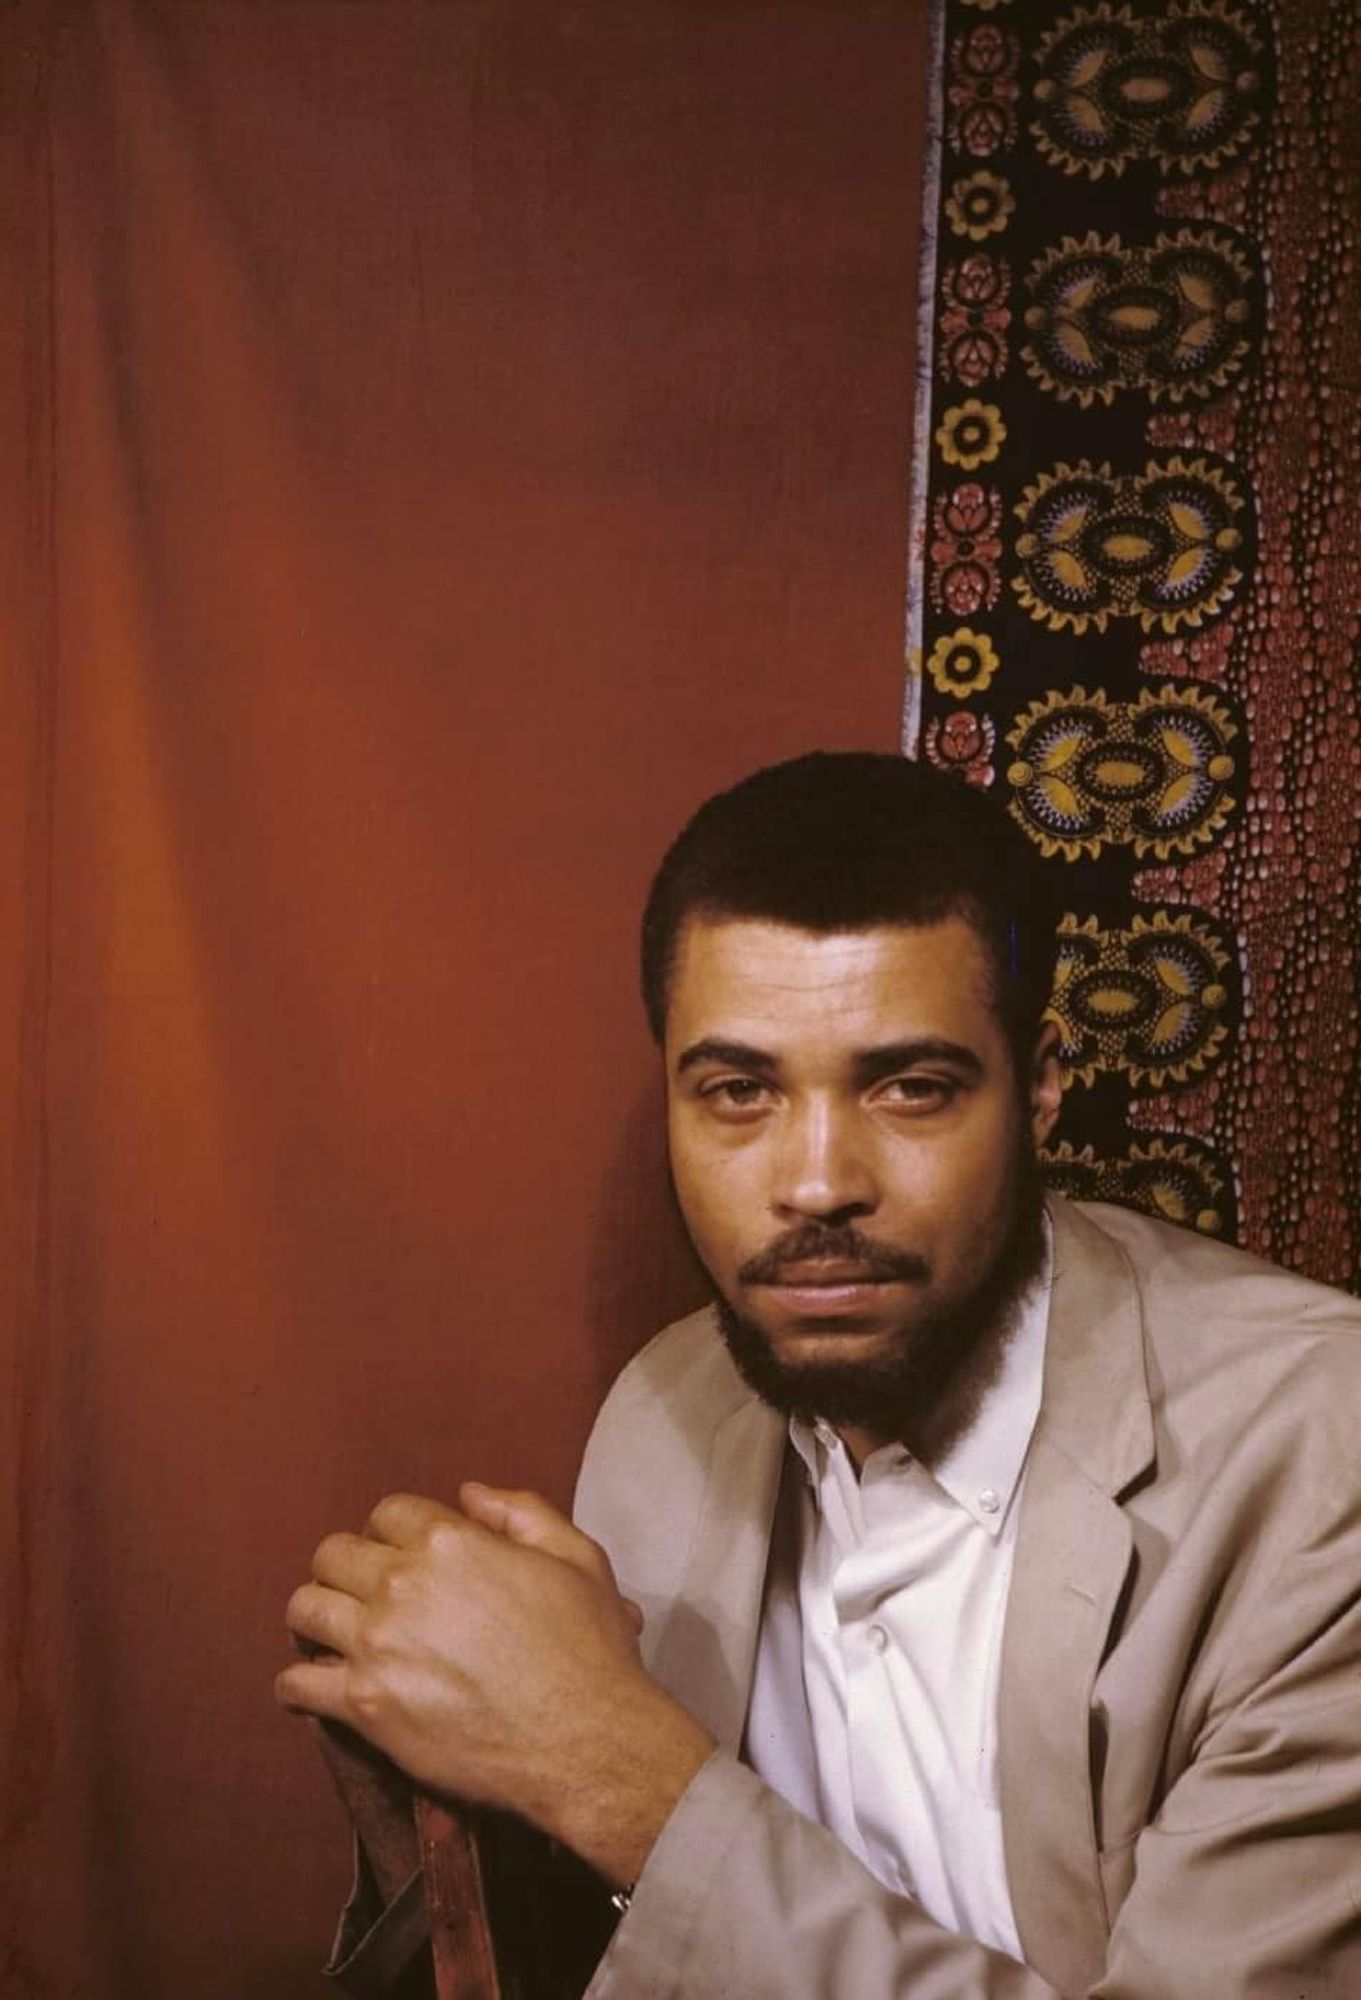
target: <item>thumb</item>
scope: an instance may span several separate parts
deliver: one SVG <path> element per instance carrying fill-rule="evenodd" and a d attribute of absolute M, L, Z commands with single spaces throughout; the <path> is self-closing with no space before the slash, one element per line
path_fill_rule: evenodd
<path fill-rule="evenodd" d="M 470 1480 L 459 1487 L 459 1503 L 468 1518 L 518 1544 L 568 1563 L 617 1593 L 618 1586 L 610 1560 L 602 1547 L 582 1532 L 540 1495 L 528 1490 L 498 1489 Z M 644 1620 L 641 1608 L 631 1599 L 619 1596 L 636 1636 L 642 1631 Z"/>
<path fill-rule="evenodd" d="M 598 1579 L 607 1578 L 613 1583 L 613 1574 L 603 1550 L 546 1500 L 533 1491 L 495 1488 L 470 1480 L 459 1488 L 459 1503 L 467 1517 L 521 1546 L 562 1560 Z"/>

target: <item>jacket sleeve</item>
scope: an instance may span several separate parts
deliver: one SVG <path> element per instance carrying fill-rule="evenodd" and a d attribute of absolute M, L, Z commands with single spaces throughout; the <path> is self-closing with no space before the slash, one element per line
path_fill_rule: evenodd
<path fill-rule="evenodd" d="M 1052 2000 L 1056 1990 L 1012 1959 L 942 1930 L 912 1902 L 885 1890 L 831 1834 L 797 1812 L 730 1754 L 717 1750 L 696 1777 L 661 1833 L 586 2000 L 890 2000 Z"/>
<path fill-rule="evenodd" d="M 1234 1662 L 1185 1762 L 1146 1825 L 1123 1847 L 1103 1856 L 1114 1915 L 1104 1970 L 1077 2000 L 1357 2000 L 1361 1993 L 1361 1541 L 1353 1505 L 1346 1499 L 1304 1546 L 1296 1546 L 1271 1580 L 1271 1630 L 1244 1605 Z M 805 1819 L 734 1758 L 717 1751 L 692 1784 L 657 1843 L 587 2000 L 953 2000 L 1045 2000 L 1060 1990 L 1008 1958 L 939 1928 L 913 1902 L 890 1894 L 826 1831 Z"/>

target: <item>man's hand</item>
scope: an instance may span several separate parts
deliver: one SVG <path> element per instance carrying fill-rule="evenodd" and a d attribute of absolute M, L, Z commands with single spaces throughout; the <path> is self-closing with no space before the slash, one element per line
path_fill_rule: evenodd
<path fill-rule="evenodd" d="M 317 1653 L 286 1668 L 275 1683 L 282 1704 L 350 1725 L 423 1787 L 514 1810 L 560 1839 L 616 1882 L 633 1881 L 677 1799 L 714 1745 L 705 1730 L 646 1675 L 637 1648 L 640 1614 L 619 1592 L 605 1553 L 538 1496 L 469 1484 L 460 1489 L 460 1512 L 408 1494 L 389 1497 L 376 1506 L 363 1535 L 335 1533 L 319 1544 L 308 1581 L 291 1598 L 286 1619 L 296 1638 Z"/>

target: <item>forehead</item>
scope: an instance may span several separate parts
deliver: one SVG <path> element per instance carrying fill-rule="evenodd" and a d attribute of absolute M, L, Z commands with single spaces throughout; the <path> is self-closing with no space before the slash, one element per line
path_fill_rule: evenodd
<path fill-rule="evenodd" d="M 929 926 L 886 925 L 853 931 L 817 933 L 766 920 L 690 918 L 679 937 L 667 1022 L 667 1048 L 682 1049 L 701 1036 L 719 1034 L 773 1048 L 810 1038 L 830 1047 L 861 1047 L 910 1035 L 945 1034 L 981 1048 L 1001 1034 L 993 1005 L 988 954 L 975 929 L 963 917 L 951 916 Z"/>

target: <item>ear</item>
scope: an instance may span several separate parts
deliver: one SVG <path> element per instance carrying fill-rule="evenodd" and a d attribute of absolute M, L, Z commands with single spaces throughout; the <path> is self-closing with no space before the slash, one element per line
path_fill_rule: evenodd
<path fill-rule="evenodd" d="M 1062 1070 L 1059 1055 L 1059 1030 L 1052 1018 L 1046 1016 L 1041 1025 L 1031 1058 L 1028 1093 L 1032 1138 L 1037 1149 L 1047 1141 L 1057 1120 L 1061 1108 L 1063 1088 Z"/>

